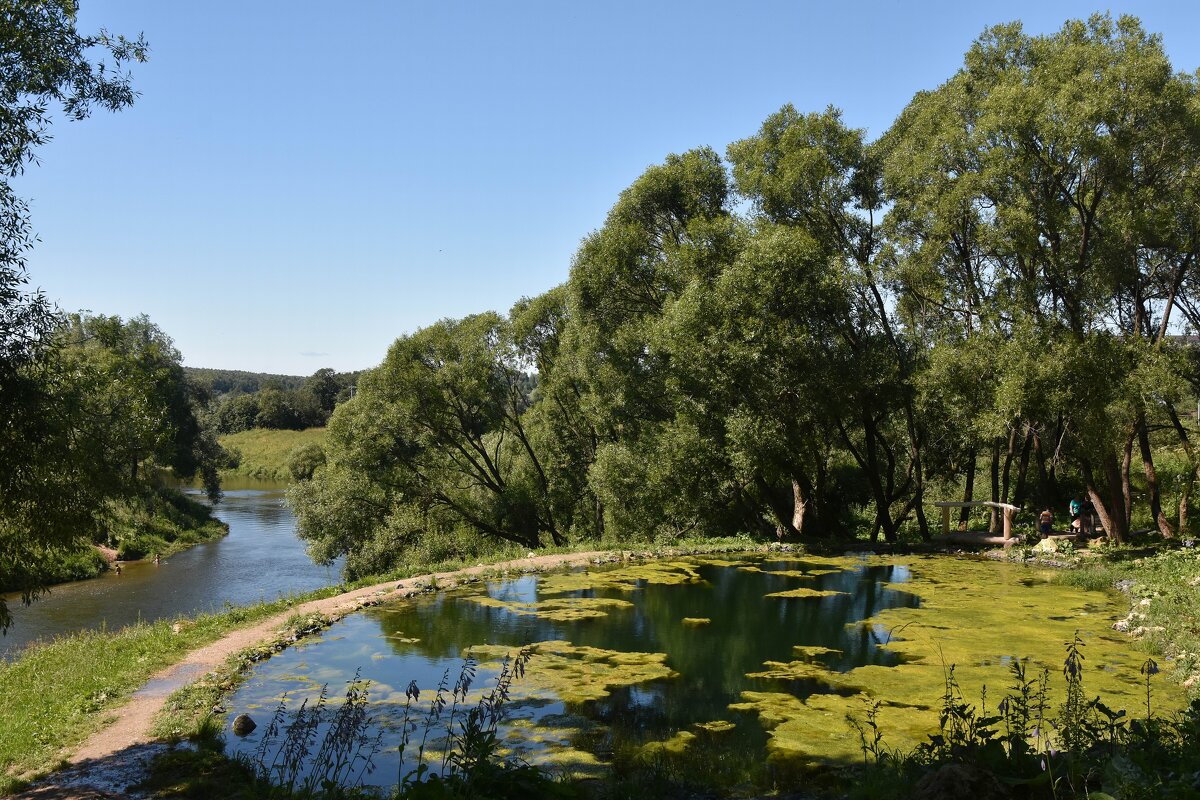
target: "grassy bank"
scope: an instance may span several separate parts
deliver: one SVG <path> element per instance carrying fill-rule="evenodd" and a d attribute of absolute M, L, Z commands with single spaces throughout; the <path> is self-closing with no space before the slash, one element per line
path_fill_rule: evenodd
<path fill-rule="evenodd" d="M 119 560 L 137 560 L 157 554 L 167 556 L 201 543 L 219 539 L 228 533 L 227 525 L 214 517 L 211 508 L 174 488 L 161 487 L 147 491 L 146 495 L 110 502 L 104 513 L 104 532 L 96 543 L 111 548 Z M 38 566 L 38 582 L 44 586 L 96 577 L 109 568 L 109 562 L 95 546 L 83 539 L 75 551 L 55 553 L 53 559 Z M 19 590 L 19 585 L 8 585 L 0 581 L 0 592 Z"/>
<path fill-rule="evenodd" d="M 232 455 L 234 466 L 222 471 L 222 475 L 236 476 L 264 480 L 287 482 L 293 480 L 289 466 L 293 453 L 303 446 L 311 444 L 322 445 L 325 434 L 325 428 L 311 428 L 304 431 L 256 429 L 220 436 L 220 444 Z"/>
<path fill-rule="evenodd" d="M 136 560 L 157 554 L 165 556 L 181 551 L 198 544 L 218 539 L 228 534 L 228 526 L 215 517 L 210 506 L 173 488 L 160 488 L 138 501 L 113 505 L 111 512 L 109 544 L 117 550 L 117 557 L 122 560 Z"/>
<path fill-rule="evenodd" d="M 1186 687 L 1193 698 L 1200 697 L 1200 550 L 1193 548 L 1157 550 L 1129 548 L 1114 551 L 1095 558 L 1082 558 L 1074 568 L 1059 573 L 1058 580 L 1073 585 L 1095 589 L 1119 588 L 1130 596 L 1131 613 L 1118 623 L 1118 629 L 1132 635 L 1146 652 L 1160 658 L 1161 666 Z"/>
<path fill-rule="evenodd" d="M 116 632 L 96 631 L 61 637 L 49 643 L 33 645 L 11 663 L 0 662 L 0 696 L 6 699 L 0 706 L 0 797 L 20 788 L 20 776 L 40 773 L 56 767 L 63 755 L 101 727 L 106 714 L 121 704 L 154 673 L 179 661 L 188 652 L 215 641 L 236 628 L 247 626 L 309 599 L 334 593 L 334 589 L 193 618 L 134 625 Z"/>

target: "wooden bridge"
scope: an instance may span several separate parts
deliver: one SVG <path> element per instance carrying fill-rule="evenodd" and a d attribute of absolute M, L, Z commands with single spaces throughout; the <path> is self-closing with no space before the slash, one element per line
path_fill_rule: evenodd
<path fill-rule="evenodd" d="M 1013 517 L 1020 508 L 1011 504 L 988 501 L 971 501 L 960 502 L 935 502 L 935 506 L 941 509 L 942 533 L 936 538 L 941 541 L 959 544 L 1000 545 L 1007 547 L 1020 541 L 1020 537 L 1013 534 Z M 1002 534 L 998 536 L 992 531 L 952 531 L 950 527 L 950 512 L 952 508 L 986 507 L 999 509 L 1002 513 Z"/>

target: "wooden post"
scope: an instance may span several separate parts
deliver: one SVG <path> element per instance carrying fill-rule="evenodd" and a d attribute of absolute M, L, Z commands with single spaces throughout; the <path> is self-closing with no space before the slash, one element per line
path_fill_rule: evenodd
<path fill-rule="evenodd" d="M 950 506 L 944 506 L 941 508 L 942 524 L 942 531 L 944 535 L 948 535 L 950 530 Z"/>
<path fill-rule="evenodd" d="M 1006 540 L 1010 539 L 1012 535 L 1012 525 L 1015 508 L 1011 506 L 1007 506 L 1003 508 L 1003 538 Z"/>

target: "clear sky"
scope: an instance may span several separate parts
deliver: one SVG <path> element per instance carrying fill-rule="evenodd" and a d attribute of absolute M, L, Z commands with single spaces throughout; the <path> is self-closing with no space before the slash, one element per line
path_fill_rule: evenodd
<path fill-rule="evenodd" d="M 1020 19 L 1030 32 L 1050 32 L 1095 10 L 1137 14 L 1149 30 L 1160 33 L 1177 70 L 1200 68 L 1200 2 L 1146 2 L 1111 8 L 1078 2 L 816 2 L 592 1 L 324 0 L 81 0 L 80 30 L 146 35 L 151 61 L 134 67 L 138 102 L 116 115 L 102 112 L 81 123 L 62 123 L 16 189 L 31 200 L 40 243 L 30 257 L 32 281 L 64 309 L 128 316 L 144 313 L 174 338 L 188 365 L 295 374 L 374 367 L 396 337 L 447 316 L 498 310 L 564 282 L 580 239 L 599 226 L 621 190 L 668 154 L 707 144 L 717 149 L 755 132 L 766 116 L 788 102 L 805 112 L 836 104 L 850 124 L 881 134 L 917 90 L 936 87 L 956 70 L 971 42 L 990 24 Z"/>

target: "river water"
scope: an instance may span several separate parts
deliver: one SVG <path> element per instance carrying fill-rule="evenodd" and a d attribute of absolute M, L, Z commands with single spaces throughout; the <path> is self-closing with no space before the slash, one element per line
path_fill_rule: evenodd
<path fill-rule="evenodd" d="M 120 577 L 109 571 L 99 578 L 59 585 L 30 606 L 22 605 L 18 596 L 6 595 L 15 623 L 0 640 L 0 657 L 8 659 L 33 640 L 85 629 L 116 629 L 142 620 L 150 621 L 199 612 L 219 611 L 225 604 L 244 605 L 339 583 L 340 563 L 326 567 L 313 564 L 295 533 L 295 518 L 285 502 L 285 488 L 280 485 L 261 483 L 227 488 L 215 514 L 230 526 L 227 538 L 193 547 L 162 561 L 159 566 L 149 562 L 126 563 Z"/>

